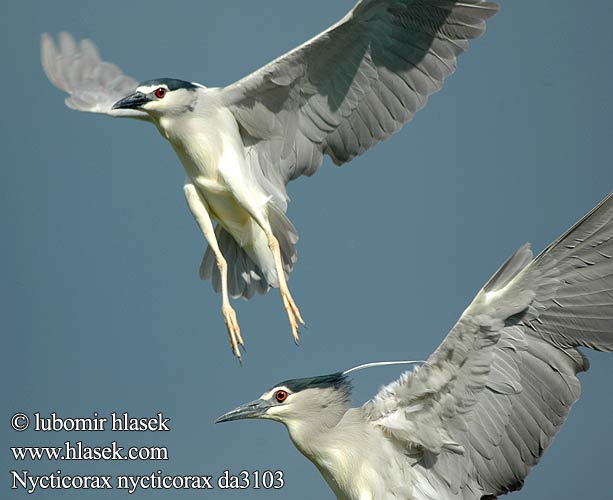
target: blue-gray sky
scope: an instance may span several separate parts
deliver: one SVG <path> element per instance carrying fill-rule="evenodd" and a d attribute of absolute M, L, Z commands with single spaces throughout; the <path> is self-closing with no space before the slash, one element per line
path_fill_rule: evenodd
<path fill-rule="evenodd" d="M 168 144 L 149 125 L 74 112 L 63 106 L 63 95 L 48 82 L 39 65 L 39 33 L 66 31 L 95 40 L 104 56 L 138 79 L 172 76 L 216 86 L 230 83 L 329 26 L 353 6 L 353 0 L 269 1 L 91 2 L 57 0 L 53 2 L 13 2 L 5 6 L 0 21 L 2 167 L 0 171 L 0 258 L 4 264 L 0 290 L 3 345 L 0 373 L 4 403 L 0 423 L 3 498 L 25 498 L 25 493 L 10 492 L 8 470 L 29 468 L 32 473 L 144 474 L 160 469 L 169 474 L 218 474 L 224 470 L 283 469 L 287 485 L 280 491 L 216 491 L 222 498 L 334 498 L 318 472 L 294 449 L 280 424 L 252 421 L 213 426 L 215 416 L 258 395 L 278 380 L 329 372 L 374 360 L 425 357 L 435 348 L 478 289 L 503 260 L 526 240 L 539 251 L 603 198 L 613 188 L 613 128 L 611 3 L 605 0 L 544 2 L 508 1 L 459 63 L 458 72 L 402 132 L 339 170 L 328 161 L 316 176 L 291 183 L 289 215 L 300 232 L 299 260 L 289 284 L 309 326 L 300 347 L 294 346 L 278 292 L 235 303 L 248 351 L 241 369 L 229 351 L 218 295 L 196 275 L 205 244 L 182 199 L 183 169 Z M 516 499 L 610 499 L 613 357 L 589 353 L 593 368 L 581 377 L 584 392 L 564 428 Z M 161 411 L 171 417 L 172 431 L 161 435 L 12 433 L 8 420 L 15 411 L 51 413 L 74 417 L 116 411 L 143 417 Z M 7 446 L 61 444 L 68 439 L 104 443 L 168 445 L 171 459 L 166 463 L 15 463 Z M 363 399 L 400 372 L 392 367 L 357 375 L 358 398 Z M 60 498 L 117 498 L 125 492 L 61 492 Z M 203 492 L 144 491 L 137 498 L 199 497 Z"/>

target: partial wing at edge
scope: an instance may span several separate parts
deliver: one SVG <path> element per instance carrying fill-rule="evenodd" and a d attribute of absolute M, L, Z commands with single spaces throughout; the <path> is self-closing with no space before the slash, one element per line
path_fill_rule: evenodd
<path fill-rule="evenodd" d="M 479 499 L 484 495 L 498 495 L 521 488 L 524 480 L 563 424 L 572 405 L 579 398 L 580 386 L 576 374 L 589 368 L 588 360 L 576 349 L 581 346 L 613 352 L 613 195 L 609 195 L 603 202 L 530 263 L 527 247 L 522 247 L 484 287 L 425 366 L 385 387 L 364 408 L 372 422 L 405 447 L 414 461 L 414 467 L 436 492 L 450 492 L 447 496 L 439 494 L 436 499 Z"/>
<path fill-rule="evenodd" d="M 112 110 L 113 104 L 136 88 L 137 84 L 136 80 L 126 75 L 115 65 L 101 60 L 96 46 L 89 39 L 83 39 L 77 44 L 70 34 L 64 32 L 59 34 L 59 42 L 58 46 L 47 32 L 41 35 L 41 60 L 44 71 L 51 82 L 57 87 L 70 95 L 65 101 L 67 106 L 73 109 L 81 111 L 105 114 L 116 117 L 126 117 L 151 121 L 146 113 L 135 110 Z"/>

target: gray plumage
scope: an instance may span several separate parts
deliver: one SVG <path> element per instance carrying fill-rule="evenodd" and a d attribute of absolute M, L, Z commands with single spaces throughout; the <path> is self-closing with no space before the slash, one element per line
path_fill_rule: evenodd
<path fill-rule="evenodd" d="M 261 181 L 279 205 L 285 209 L 287 197 L 285 184 L 302 175 L 312 175 L 320 168 L 325 153 L 338 165 L 345 163 L 396 132 L 426 104 L 428 96 L 441 89 L 445 78 L 455 71 L 457 57 L 468 48 L 468 40 L 480 36 L 485 30 L 485 20 L 499 11 L 496 4 L 482 1 L 428 0 L 369 0 L 360 2 L 343 19 L 323 33 L 225 89 L 228 105 L 239 122 L 248 160 L 252 168 L 262 176 Z"/>
<path fill-rule="evenodd" d="M 91 40 L 85 39 L 77 43 L 69 33 L 60 33 L 58 46 L 46 32 L 41 36 L 41 61 L 46 74 L 49 79 L 55 86 L 69 94 L 65 101 L 66 105 L 72 109 L 96 113 L 108 114 L 112 116 L 137 118 L 149 121 L 147 113 L 136 110 L 115 110 L 111 107 L 119 100 L 135 89 L 138 83 L 134 78 L 126 75 L 114 64 L 101 60 L 98 50 Z"/>
<path fill-rule="evenodd" d="M 494 497 L 519 489 L 564 422 L 581 389 L 577 374 L 588 369 L 588 360 L 577 348 L 586 347 L 602 351 L 613 351 L 613 194 L 609 197 L 533 260 L 529 245 L 522 246 L 483 287 L 427 363 L 386 386 L 361 408 L 350 408 L 345 395 L 347 388 L 321 387 L 307 383 L 282 383 L 261 397 L 266 402 L 280 389 L 290 392 L 283 404 L 274 405 L 255 417 L 276 419 L 288 427 L 293 442 L 318 468 L 340 500 L 409 500 L 471 500 Z M 233 414 L 231 419 L 250 417 Z"/>

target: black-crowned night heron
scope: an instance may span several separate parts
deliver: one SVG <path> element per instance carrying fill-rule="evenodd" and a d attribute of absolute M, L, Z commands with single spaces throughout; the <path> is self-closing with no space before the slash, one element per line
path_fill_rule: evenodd
<path fill-rule="evenodd" d="M 467 41 L 484 33 L 486 20 L 497 12 L 497 4 L 478 0 L 361 0 L 344 18 L 323 33 L 234 84 L 224 88 L 207 88 L 202 85 L 169 78 L 146 81 L 139 85 L 113 65 L 101 60 L 93 43 L 84 39 L 77 45 L 69 34 L 60 34 L 59 49 L 48 35 L 42 36 L 42 64 L 53 84 L 71 95 L 65 103 L 73 109 L 151 121 L 174 148 L 188 174 L 184 190 L 188 205 L 209 245 L 199 270 L 203 279 L 212 278 L 214 289 L 222 293 L 222 311 L 234 353 L 240 358 L 239 345 L 244 345 L 235 313 L 228 296 L 249 298 L 272 287 L 279 287 L 295 341 L 302 318 L 285 282 L 296 261 L 297 232 L 285 214 L 288 201 L 285 184 L 299 176 L 316 173 L 326 154 L 340 166 L 400 129 L 427 102 L 427 97 L 441 88 L 444 79 L 455 70 L 457 56 L 469 47 Z"/>
<path fill-rule="evenodd" d="M 518 489 L 564 422 L 581 389 L 576 374 L 588 369 L 588 360 L 577 348 L 581 346 L 613 352 L 613 194 L 533 260 L 529 245 L 524 245 L 500 268 L 477 295 L 440 346 L 423 365 L 381 389 L 374 398 L 358 408 L 350 408 L 348 372 L 282 382 L 251 403 L 239 407 L 218 418 L 217 422 L 248 418 L 266 418 L 284 423 L 295 446 L 316 465 L 339 500 L 466 500 L 492 498 Z"/>

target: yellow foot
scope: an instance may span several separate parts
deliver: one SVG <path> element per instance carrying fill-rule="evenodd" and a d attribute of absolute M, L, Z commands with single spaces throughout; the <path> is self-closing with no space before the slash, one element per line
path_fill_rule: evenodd
<path fill-rule="evenodd" d="M 295 303 L 288 289 L 283 287 L 280 292 L 282 297 L 285 309 L 287 313 L 292 331 L 292 335 L 297 345 L 299 341 L 298 322 L 303 325 L 305 325 L 305 323 L 296 304 Z"/>
<path fill-rule="evenodd" d="M 240 334 L 240 330 L 234 309 L 230 306 L 222 307 L 222 312 L 227 328 L 229 336 L 231 348 L 236 357 L 241 361 L 241 355 L 239 347 L 240 346 L 244 348 L 244 343 Z"/>

